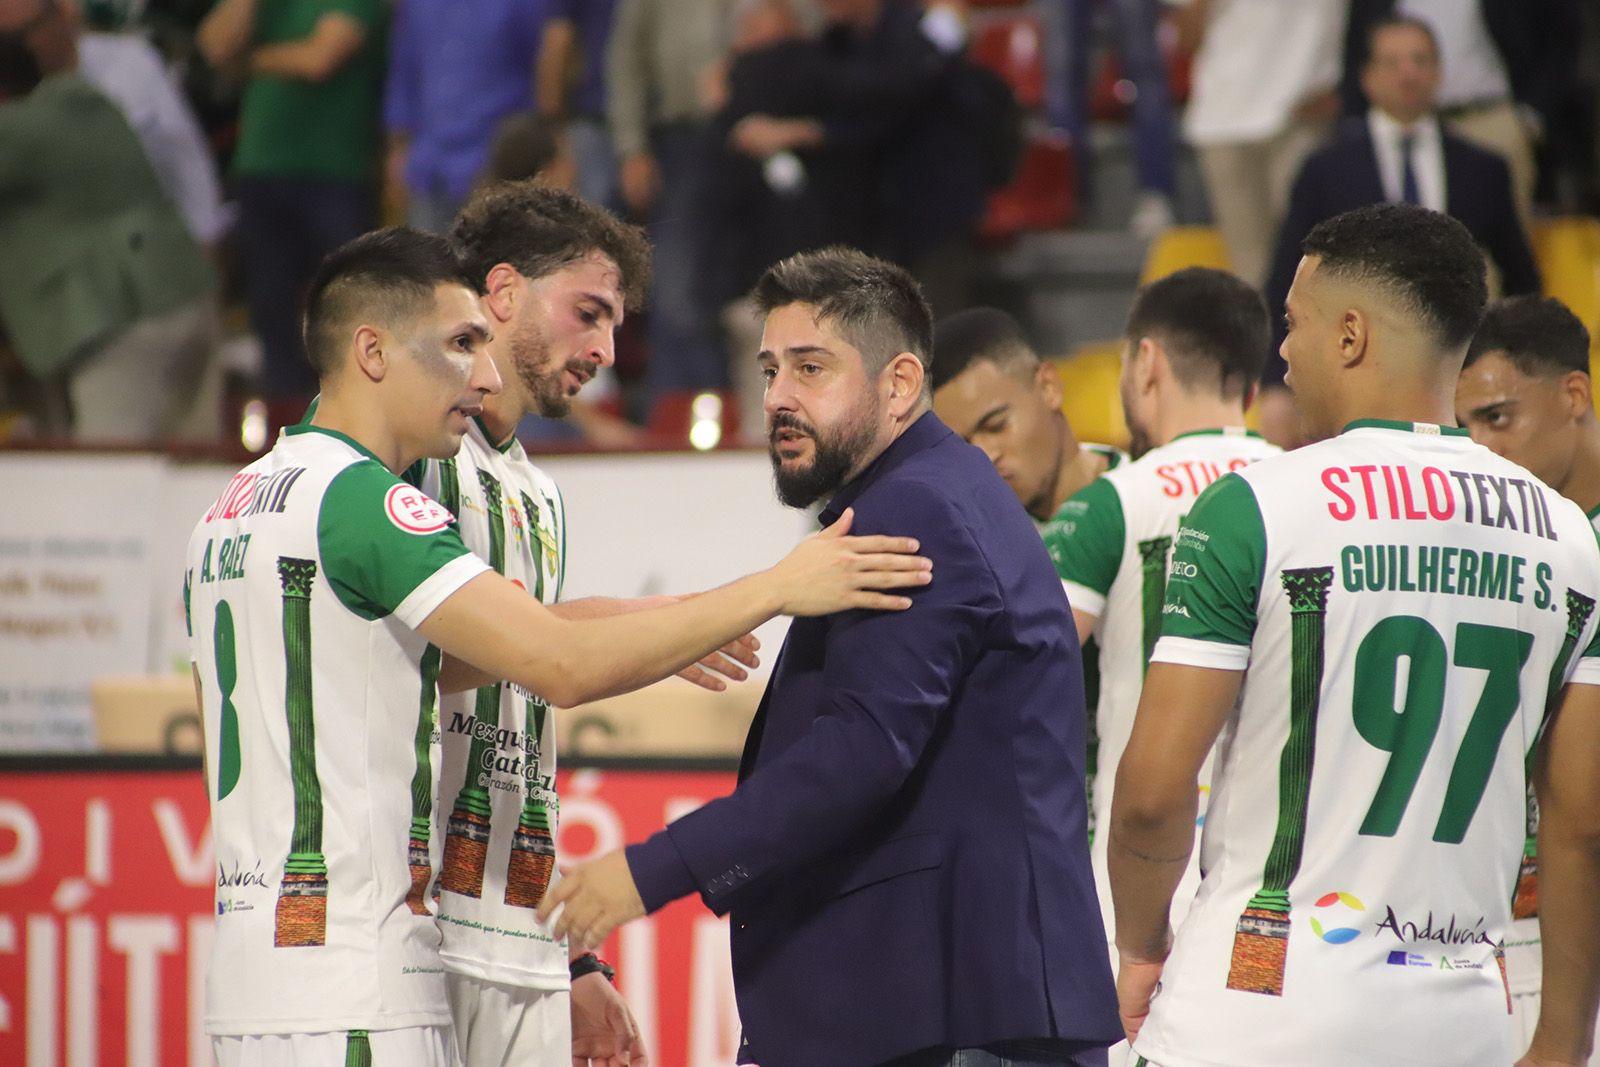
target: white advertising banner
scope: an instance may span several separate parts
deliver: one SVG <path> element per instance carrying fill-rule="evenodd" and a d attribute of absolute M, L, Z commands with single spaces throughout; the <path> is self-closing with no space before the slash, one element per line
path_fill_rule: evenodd
<path fill-rule="evenodd" d="M 92 677 L 187 672 L 188 654 L 182 607 L 182 570 L 186 538 L 235 470 L 230 464 L 174 462 L 164 457 L 93 454 L 12 453 L 0 456 L 0 485 L 10 506 L 0 510 L 0 751 L 83 750 L 95 744 L 88 688 Z M 625 597 L 701 591 L 772 564 L 815 527 L 811 517 L 779 505 L 773 493 L 769 461 L 763 451 L 733 451 L 708 454 L 679 453 L 534 457 L 560 485 L 569 515 L 565 599 L 596 595 Z M 759 629 L 766 672 L 787 625 L 778 619 Z"/>
<path fill-rule="evenodd" d="M 88 750 L 95 746 L 88 682 L 97 674 L 138 674 L 148 669 L 151 648 L 152 534 L 168 468 L 166 460 L 157 456 L 37 453 L 0 456 L 0 481 L 6 505 L 0 508 L 0 751 Z"/>

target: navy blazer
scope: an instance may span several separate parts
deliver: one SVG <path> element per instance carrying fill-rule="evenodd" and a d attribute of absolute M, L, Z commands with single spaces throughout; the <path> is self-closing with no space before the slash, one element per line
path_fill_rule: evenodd
<path fill-rule="evenodd" d="M 934 564 L 933 579 L 905 613 L 857 611 L 793 622 L 750 731 L 735 792 L 688 814 L 627 854 L 647 909 L 698 890 L 712 911 L 731 914 L 734 985 L 746 1040 L 740 1057 L 770 1067 L 864 1067 L 932 1046 L 973 1047 L 1011 1039 L 1059 1038 L 1075 1048 L 1096 1049 L 1122 1037 L 1088 857 L 1084 783 L 1085 719 L 1080 650 L 1067 599 L 1036 531 L 1011 491 L 979 450 L 961 441 L 930 412 L 923 415 L 860 475 L 838 492 L 821 516 L 826 525 L 848 505 L 857 509 L 853 532 L 913 535 Z"/>
<path fill-rule="evenodd" d="M 1341 213 L 1386 200 L 1372 138 L 1365 117 L 1345 120 L 1335 141 L 1308 157 L 1294 184 L 1287 215 L 1281 228 L 1265 294 L 1274 324 L 1274 341 L 1281 341 L 1283 333 L 1281 312 L 1301 256 L 1300 245 L 1315 224 Z M 1442 130 L 1447 213 L 1462 222 L 1498 267 L 1505 295 L 1539 292 L 1541 282 L 1529 243 L 1516 211 L 1507 164 L 1497 155 Z M 1266 374 L 1267 380 L 1282 380 L 1284 366 L 1275 349 Z"/>

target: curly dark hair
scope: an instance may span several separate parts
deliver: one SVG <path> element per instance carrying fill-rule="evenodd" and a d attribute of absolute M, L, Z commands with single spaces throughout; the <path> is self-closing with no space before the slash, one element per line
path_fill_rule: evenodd
<path fill-rule="evenodd" d="M 1449 216 L 1411 204 L 1387 203 L 1368 206 L 1337 215 L 1314 226 L 1301 245 L 1304 255 L 1319 257 L 1319 272 L 1379 288 L 1397 300 L 1433 336 L 1440 351 L 1457 357 L 1477 330 L 1487 299 L 1484 255 L 1464 225 Z"/>
<path fill-rule="evenodd" d="M 597 251 L 617 265 L 621 275 L 621 289 L 626 306 L 631 309 L 641 305 L 650 279 L 650 247 L 641 229 L 571 193 L 531 180 L 491 182 L 474 194 L 457 216 L 450 233 L 467 265 L 482 285 L 490 270 L 499 263 L 507 263 L 531 280 L 559 271 Z"/>

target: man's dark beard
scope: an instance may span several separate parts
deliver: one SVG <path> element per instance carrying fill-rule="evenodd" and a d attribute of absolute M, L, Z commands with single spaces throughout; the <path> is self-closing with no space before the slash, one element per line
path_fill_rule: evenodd
<path fill-rule="evenodd" d="M 562 374 L 569 369 L 581 380 L 593 370 L 591 361 L 576 358 L 559 367 L 547 367 L 551 346 L 549 342 L 537 328 L 530 324 L 516 340 L 513 359 L 515 369 L 528 394 L 533 400 L 538 414 L 548 418 L 562 418 L 570 413 L 572 397 L 568 396 Z"/>
<path fill-rule="evenodd" d="M 803 509 L 838 488 L 872 440 L 875 431 L 871 419 L 855 420 L 841 427 L 835 434 L 824 437 L 812 426 L 794 415 L 780 413 L 774 416 L 769 432 L 769 455 L 772 462 L 778 498 L 785 506 Z M 814 443 L 813 461 L 806 467 L 784 468 L 774 436 L 785 428 L 809 435 Z"/>

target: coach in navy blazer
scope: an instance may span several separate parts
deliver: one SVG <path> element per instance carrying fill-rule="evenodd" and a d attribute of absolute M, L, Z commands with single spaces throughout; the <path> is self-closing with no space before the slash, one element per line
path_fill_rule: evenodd
<path fill-rule="evenodd" d="M 917 537 L 934 573 L 904 612 L 855 611 L 793 622 L 748 736 L 736 789 L 627 850 L 627 861 L 645 909 L 697 891 L 712 911 L 731 914 L 734 980 L 745 1039 L 741 1059 L 770 1067 L 869 1067 L 913 1054 L 913 1064 L 947 1063 L 956 1050 L 981 1050 L 1017 1063 L 1105 1063 L 1103 1048 L 1122 1036 L 1088 858 L 1084 782 L 1085 718 L 1080 651 L 1067 599 L 1031 521 L 983 453 L 959 439 L 931 413 L 921 370 L 932 340 L 927 306 L 904 271 L 847 249 L 796 256 L 771 269 L 756 295 L 769 314 L 761 359 L 769 380 L 767 411 L 780 496 L 792 504 L 832 491 L 822 523 L 854 508 L 854 532 Z M 851 368 L 861 379 L 860 408 L 830 424 L 822 406 L 787 399 Z M 846 482 L 826 485 L 830 462 L 845 462 Z M 895 359 L 864 355 L 876 338 Z M 830 304 L 835 288 L 859 298 Z"/>

